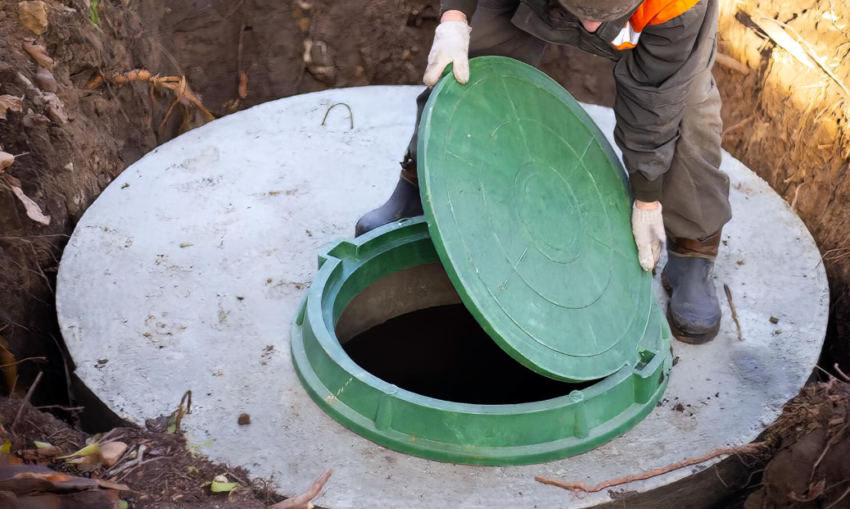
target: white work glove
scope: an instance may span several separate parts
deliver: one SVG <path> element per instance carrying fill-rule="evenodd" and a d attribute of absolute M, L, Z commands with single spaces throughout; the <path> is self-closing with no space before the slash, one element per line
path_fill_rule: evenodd
<path fill-rule="evenodd" d="M 665 246 L 666 236 L 662 216 L 662 207 L 659 203 L 655 210 L 643 210 L 634 205 L 632 217 L 632 226 L 634 237 L 638 251 L 639 262 L 643 270 L 650 271 L 654 269 L 660 258 L 662 250 Z"/>
<path fill-rule="evenodd" d="M 437 27 L 432 47 L 428 57 L 428 63 L 423 80 L 428 87 L 433 87 L 438 83 L 444 70 L 448 64 L 453 63 L 453 73 L 459 83 L 464 84 L 469 81 L 469 67 L 468 54 L 471 29 L 466 21 L 444 21 Z"/>

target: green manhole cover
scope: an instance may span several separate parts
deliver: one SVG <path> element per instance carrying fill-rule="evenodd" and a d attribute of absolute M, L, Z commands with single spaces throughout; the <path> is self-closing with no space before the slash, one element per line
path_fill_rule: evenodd
<path fill-rule="evenodd" d="M 336 334 L 336 327 L 344 310 L 364 290 L 395 273 L 439 261 L 424 218 L 390 224 L 352 241 L 340 241 L 325 248 L 319 255 L 320 267 L 292 329 L 291 343 L 294 366 L 308 394 L 326 413 L 351 430 L 390 449 L 438 461 L 485 465 L 515 465 L 543 462 L 583 453 L 629 430 L 652 411 L 666 389 L 672 364 L 669 328 L 657 305 L 653 303 L 646 332 L 636 350 L 639 354 L 636 362 L 589 386 L 557 398 L 521 404 L 487 405 L 450 402 L 416 394 L 381 380 L 354 363 L 345 351 Z"/>
<path fill-rule="evenodd" d="M 530 369 L 561 381 L 600 380 L 636 360 L 637 346 L 647 330 L 652 302 L 651 275 L 640 268 L 630 226 L 630 201 L 625 173 L 606 139 L 583 109 L 561 86 L 531 66 L 503 57 L 485 57 L 471 60 L 471 80 L 465 86 L 450 78 L 442 80 L 434 89 L 421 119 L 418 150 L 420 181 L 424 209 L 436 249 L 463 302 L 485 330 L 509 354 Z"/>
<path fill-rule="evenodd" d="M 640 270 L 630 228 L 630 199 L 624 170 L 602 134 L 571 96 L 547 76 L 526 65 L 505 58 L 488 57 L 471 60 L 472 81 L 462 87 L 451 76 L 438 83 L 423 113 L 419 137 L 420 180 L 426 217 L 387 225 L 352 241 L 338 241 L 320 252 L 320 268 L 291 332 L 294 365 L 308 393 L 332 417 L 350 429 L 391 449 L 435 460 L 486 465 L 523 464 L 546 461 L 582 453 L 625 432 L 650 413 L 665 391 L 672 362 L 669 327 L 652 296 L 650 275 Z M 344 311 L 396 306 L 409 300 L 390 296 L 428 293 L 427 287 L 414 285 L 386 291 L 396 275 L 440 261 L 451 281 L 450 298 L 460 299 L 490 337 L 513 358 L 538 373 L 565 382 L 585 382 L 579 390 L 564 384 L 563 396 L 531 403 L 486 405 L 444 401 L 408 391 L 376 377 L 351 360 L 336 334 Z"/>

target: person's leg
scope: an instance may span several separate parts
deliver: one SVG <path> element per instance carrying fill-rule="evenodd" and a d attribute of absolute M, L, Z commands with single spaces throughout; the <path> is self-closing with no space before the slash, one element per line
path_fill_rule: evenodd
<path fill-rule="evenodd" d="M 511 19 L 519 4 L 519 0 L 480 0 L 477 9 L 471 21 L 472 28 L 469 53 L 470 58 L 493 55 L 511 57 L 536 67 L 542 58 L 545 48 L 545 43 L 518 28 L 511 23 Z M 418 132 L 421 115 L 432 91 L 428 87 L 417 98 L 417 112 L 414 132 L 403 161 L 401 174 L 396 189 L 385 204 L 361 217 L 355 228 L 355 235 L 359 236 L 375 228 L 402 218 L 418 216 L 423 213 L 419 194 L 416 162 L 417 158 Z"/>
<path fill-rule="evenodd" d="M 677 338 L 688 343 L 704 343 L 713 339 L 719 330 L 721 313 L 713 276 L 714 261 L 720 244 L 722 227 L 731 219 L 728 176 L 720 170 L 722 122 L 720 116 L 721 99 L 710 69 L 697 78 L 680 129 L 680 135 L 670 170 L 664 178 L 662 201 L 665 227 L 668 235 L 668 262 L 664 272 L 664 278 L 671 296 L 668 312 L 668 320 Z"/>

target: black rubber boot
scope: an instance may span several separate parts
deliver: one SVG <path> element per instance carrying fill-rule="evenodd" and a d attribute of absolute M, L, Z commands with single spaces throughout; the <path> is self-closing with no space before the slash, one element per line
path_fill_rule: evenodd
<path fill-rule="evenodd" d="M 668 260 L 662 275 L 662 281 L 670 296 L 667 315 L 673 334 L 678 340 L 692 344 L 702 344 L 713 340 L 719 331 L 721 316 L 721 311 L 714 282 L 714 260 L 698 257 L 682 257 L 668 252 Z"/>
<path fill-rule="evenodd" d="M 390 198 L 384 205 L 367 213 L 359 219 L 355 227 L 355 236 L 358 237 L 376 228 L 403 218 L 412 218 L 423 214 L 419 188 L 404 178 L 400 178 L 396 188 Z"/>

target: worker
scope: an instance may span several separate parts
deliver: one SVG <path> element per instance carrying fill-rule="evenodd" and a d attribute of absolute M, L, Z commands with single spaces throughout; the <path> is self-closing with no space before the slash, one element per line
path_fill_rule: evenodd
<path fill-rule="evenodd" d="M 711 72 L 717 45 L 718 0 L 443 0 L 441 21 L 436 30 L 423 81 L 429 87 L 419 96 L 416 129 L 429 95 L 448 64 L 453 64 L 453 75 L 460 84 L 469 81 L 469 57 L 490 55 L 507 56 L 537 67 L 548 43 L 565 44 L 613 60 L 616 91 L 614 110 L 616 117 L 615 139 L 622 152 L 633 196 L 632 227 L 640 266 L 648 272 L 654 269 L 666 244 L 669 259 L 661 277 L 671 296 L 667 316 L 676 338 L 695 345 L 713 340 L 719 329 L 721 313 L 712 274 L 724 224 L 731 219 L 728 176 L 721 171 L 721 99 Z M 386 204 L 364 215 L 355 226 L 358 236 L 383 224 L 423 214 L 417 180 L 417 134 L 415 130 L 402 164 L 400 180 Z"/>

